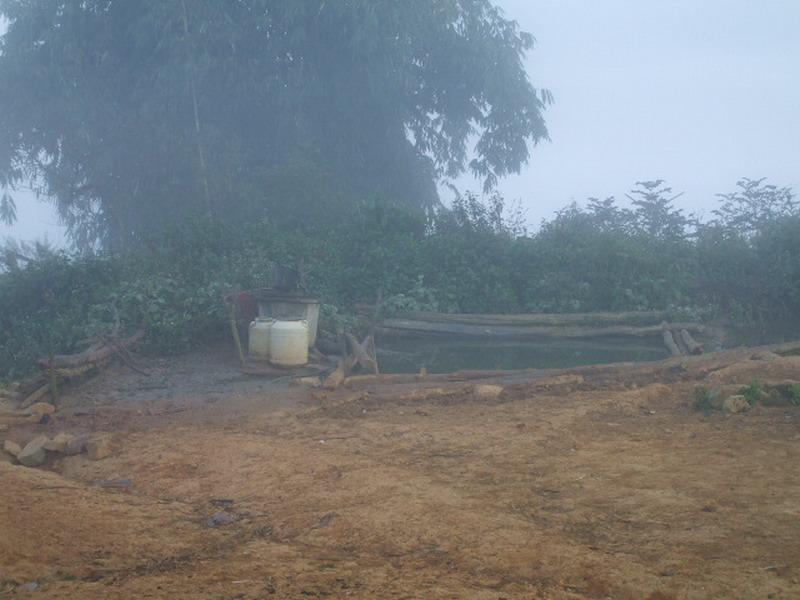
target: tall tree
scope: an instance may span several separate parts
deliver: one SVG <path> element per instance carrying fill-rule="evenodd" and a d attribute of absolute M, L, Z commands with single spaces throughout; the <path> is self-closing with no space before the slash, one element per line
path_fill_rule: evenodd
<path fill-rule="evenodd" d="M 294 225 L 329 219 L 360 195 L 380 195 L 409 207 L 423 208 L 437 203 L 436 182 L 470 170 L 489 187 L 527 162 L 531 147 L 548 136 L 541 112 L 551 100 L 548 91 L 534 88 L 521 62 L 535 41 L 488 0 L 192 0 L 83 0 L 0 0 L 0 12 L 9 23 L 0 43 L 0 185 L 7 190 L 25 180 L 35 181 L 54 202 L 77 242 L 87 244 L 100 237 L 119 243 L 167 223 L 209 213 L 220 219 L 270 218 Z M 9 198 L 4 214 L 13 219 L 13 204 Z"/>

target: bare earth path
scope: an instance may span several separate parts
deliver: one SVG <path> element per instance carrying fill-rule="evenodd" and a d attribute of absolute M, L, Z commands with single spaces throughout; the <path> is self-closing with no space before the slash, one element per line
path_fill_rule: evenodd
<path fill-rule="evenodd" d="M 162 397 L 102 396 L 128 374 L 116 368 L 70 394 L 49 424 L 10 428 L 0 436 L 21 440 L 39 432 L 114 431 L 118 449 L 109 459 L 93 462 L 84 455 L 52 460 L 45 468 L 33 469 L 0 462 L 0 595 L 63 598 L 576 598 L 668 599 L 673 598 L 800 598 L 800 408 L 758 407 L 743 415 L 702 414 L 691 409 L 695 385 L 717 386 L 800 379 L 800 357 L 730 355 L 693 359 L 508 384 L 498 399 L 485 400 L 456 383 L 428 397 L 419 385 L 351 389 L 325 394 L 304 389 L 232 384 L 211 394 L 166 378 Z M 93 483 L 113 479 L 132 479 L 131 492 L 101 488 Z M 221 512 L 233 522 L 212 525 L 208 519 Z M 25 592 L 18 585 L 37 581 L 37 591 Z"/>

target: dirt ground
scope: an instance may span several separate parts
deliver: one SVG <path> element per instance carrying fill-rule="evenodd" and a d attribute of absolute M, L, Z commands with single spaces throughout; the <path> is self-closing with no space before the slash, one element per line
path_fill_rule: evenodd
<path fill-rule="evenodd" d="M 114 432 L 116 452 L 105 460 L 91 461 L 84 455 L 51 459 L 37 470 L 0 461 L 0 596 L 67 598 L 468 598 L 472 599 L 563 598 L 567 599 L 800 598 L 800 407 L 755 407 L 743 415 L 693 411 L 694 386 L 721 387 L 760 382 L 800 381 L 800 358 L 741 351 L 659 363 L 577 370 L 565 375 L 507 379 L 499 398 L 483 399 L 466 383 L 367 386 L 328 393 L 244 378 L 222 356 L 148 362 L 149 379 L 117 366 L 64 395 L 59 410 L 47 424 L 8 425 L 0 437 L 22 441 L 40 433 Z M 98 481 L 130 479 L 131 489 L 104 488 Z"/>

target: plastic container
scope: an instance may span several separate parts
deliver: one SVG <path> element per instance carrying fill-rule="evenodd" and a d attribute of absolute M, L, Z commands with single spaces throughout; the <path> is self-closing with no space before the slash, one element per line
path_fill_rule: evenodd
<path fill-rule="evenodd" d="M 249 330 L 249 353 L 252 358 L 268 360 L 270 356 L 270 336 L 271 330 L 274 320 L 270 318 L 265 318 L 259 317 L 250 323 Z"/>
<path fill-rule="evenodd" d="M 286 367 L 296 367 L 305 365 L 308 361 L 308 338 L 309 334 L 308 321 L 304 320 L 275 320 L 270 329 L 269 352 L 271 362 L 276 365 Z"/>
<path fill-rule="evenodd" d="M 309 348 L 314 347 L 317 335 L 320 309 L 320 302 L 317 298 L 281 292 L 273 289 L 262 289 L 255 293 L 259 307 L 259 316 L 263 318 L 271 318 L 277 320 L 307 320 L 309 329 Z"/>

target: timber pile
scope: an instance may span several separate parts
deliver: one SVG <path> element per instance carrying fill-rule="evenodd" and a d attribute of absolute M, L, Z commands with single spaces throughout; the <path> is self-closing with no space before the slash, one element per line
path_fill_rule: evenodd
<path fill-rule="evenodd" d="M 410 313 L 407 318 L 388 319 L 381 322 L 377 329 L 380 334 L 387 336 L 438 336 L 442 335 L 490 338 L 506 338 L 510 337 L 583 339 L 605 337 L 633 337 L 642 338 L 662 336 L 664 312 L 626 312 L 620 313 L 541 314 L 497 315 L 440 314 L 434 313 Z M 670 331 L 685 331 L 689 333 L 702 333 L 706 330 L 703 325 L 695 323 L 676 323 L 666 325 Z"/>
<path fill-rule="evenodd" d="M 703 348 L 691 335 L 687 329 L 680 326 L 671 326 L 665 322 L 662 325 L 662 336 L 665 344 L 672 356 L 697 355 L 704 353 Z"/>
<path fill-rule="evenodd" d="M 321 382 L 326 389 L 336 389 L 344 382 L 355 368 L 360 366 L 362 370 L 374 376 L 379 375 L 379 371 L 373 334 L 367 335 L 360 343 L 355 336 L 346 332 L 342 337 L 343 351 L 336 368 Z"/>
<path fill-rule="evenodd" d="M 575 326 L 646 325 L 659 324 L 667 318 L 667 313 L 663 311 L 594 312 L 590 313 L 537 313 L 515 314 L 452 314 L 417 311 L 406 314 L 406 318 L 418 321 L 486 325 L 537 326 Z"/>
<path fill-rule="evenodd" d="M 128 338 L 120 339 L 115 336 L 104 336 L 98 339 L 85 350 L 79 353 L 67 355 L 54 355 L 50 357 L 38 359 L 37 363 L 43 374 L 24 382 L 20 390 L 22 397 L 20 407 L 24 408 L 38 402 L 48 393 L 56 400 L 58 384 L 60 380 L 78 377 L 105 365 L 115 356 L 119 357 L 126 366 L 142 374 L 147 375 L 144 371 L 137 367 L 133 362 L 129 349 L 136 345 L 144 337 L 144 330 L 140 329 Z"/>

